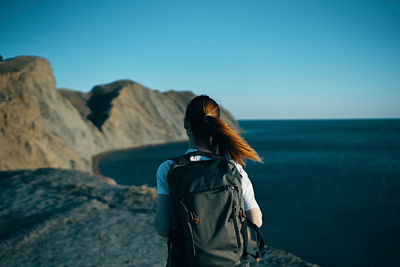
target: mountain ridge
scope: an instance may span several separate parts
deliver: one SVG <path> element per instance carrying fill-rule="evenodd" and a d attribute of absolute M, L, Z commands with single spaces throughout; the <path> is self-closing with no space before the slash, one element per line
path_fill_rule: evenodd
<path fill-rule="evenodd" d="M 56 81 L 49 61 L 44 58 L 32 56 L 21 56 L 3 60 L 0 64 L 0 144 L 3 148 L 0 152 L 0 170 L 8 170 L 26 168 L 52 167 L 88 171 L 92 171 L 92 157 L 98 154 L 113 150 L 178 141 L 183 141 L 187 138 L 183 125 L 184 111 L 188 102 L 196 95 L 189 91 L 179 92 L 175 91 L 161 92 L 157 90 L 152 90 L 136 82 L 129 80 L 120 80 L 94 86 L 90 92 L 86 93 L 64 88 L 56 89 Z M 235 129 L 240 130 L 239 126 L 230 113 L 221 107 L 223 119 Z"/>

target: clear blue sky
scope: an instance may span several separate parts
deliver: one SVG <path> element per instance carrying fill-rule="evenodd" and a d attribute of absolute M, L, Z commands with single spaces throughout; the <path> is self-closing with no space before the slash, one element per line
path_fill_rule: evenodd
<path fill-rule="evenodd" d="M 165 91 L 170 89 L 181 90 L 190 90 L 197 94 L 208 94 L 230 110 L 237 119 L 325 118 L 400 118 L 400 1 L 327 1 L 251 1 L 150 1 L 42 1 L 1 0 L 0 5 L 0 54 L 6 58 L 22 55 L 35 55 L 47 58 L 52 65 L 58 86 L 88 92 L 94 85 L 112 82 L 119 79 L 131 79 L 150 88 Z"/>

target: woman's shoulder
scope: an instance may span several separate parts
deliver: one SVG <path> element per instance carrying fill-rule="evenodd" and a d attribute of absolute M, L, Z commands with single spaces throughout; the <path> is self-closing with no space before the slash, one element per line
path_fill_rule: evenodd
<path fill-rule="evenodd" d="M 171 166 L 173 165 L 174 161 L 175 158 L 171 158 L 166 160 L 160 164 L 157 171 L 157 175 L 162 174 L 166 176 L 166 175 L 170 169 Z M 191 150 L 187 150 L 185 154 L 186 154 L 192 151 Z M 176 158 L 178 158 L 177 156 Z"/>
<path fill-rule="evenodd" d="M 243 168 L 243 166 L 239 163 L 231 159 L 230 161 L 234 164 L 239 173 L 243 176 L 243 175 L 247 174 L 246 172 Z"/>
<path fill-rule="evenodd" d="M 173 164 L 173 160 L 171 159 L 167 159 L 169 160 L 166 160 L 159 165 L 159 167 L 164 166 L 169 166 Z"/>
<path fill-rule="evenodd" d="M 157 174 L 162 173 L 166 173 L 164 174 L 168 173 L 168 172 L 170 168 L 173 163 L 173 161 L 171 160 L 166 160 L 160 164 L 158 168 Z"/>

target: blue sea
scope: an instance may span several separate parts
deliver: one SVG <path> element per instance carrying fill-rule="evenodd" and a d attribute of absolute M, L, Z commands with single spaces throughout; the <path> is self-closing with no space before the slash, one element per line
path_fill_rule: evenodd
<path fill-rule="evenodd" d="M 247 162 L 246 169 L 253 184 L 257 200 L 263 212 L 263 233 L 268 245 L 291 252 L 307 261 L 325 266 L 399 266 L 400 232 L 400 119 L 357 119 L 335 120 L 247 120 L 239 121 L 245 139 L 260 155 L 265 163 Z M 159 164 L 166 159 L 185 153 L 187 147 L 187 143 L 174 143 L 170 144 L 117 151 L 108 154 L 99 161 L 99 169 L 103 175 L 114 178 L 119 184 L 156 186 L 155 174 Z"/>

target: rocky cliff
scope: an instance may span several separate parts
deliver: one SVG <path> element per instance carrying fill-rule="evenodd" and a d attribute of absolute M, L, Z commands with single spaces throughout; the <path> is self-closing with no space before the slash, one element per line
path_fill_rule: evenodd
<path fill-rule="evenodd" d="M 156 190 L 153 188 L 117 185 L 112 179 L 100 176 L 93 176 L 87 173 L 77 171 L 54 169 L 47 169 L 8 171 L 0 172 L 0 241 L 0 266 L 165 266 L 167 256 L 166 239 L 157 235 L 153 225 L 153 221 L 156 207 Z M 308 263 L 291 254 L 268 246 L 266 255 L 259 264 L 251 263 L 256 266 L 317 266 Z"/>
<path fill-rule="evenodd" d="M 181 92 L 171 91 L 163 93 L 155 90 L 151 90 L 135 82 L 127 80 L 116 81 L 108 84 L 95 86 L 88 94 L 67 89 L 57 90 L 55 81 L 50 64 L 46 59 L 37 57 L 25 56 L 10 59 L 0 62 L 0 148 L 0 170 L 27 168 L 54 167 L 91 171 L 92 157 L 96 154 L 112 150 L 138 146 L 184 140 L 186 136 L 182 124 L 186 104 L 196 95 L 190 92 Z M 222 114 L 223 119 L 234 128 L 239 130 L 239 126 L 229 112 L 223 109 Z"/>

